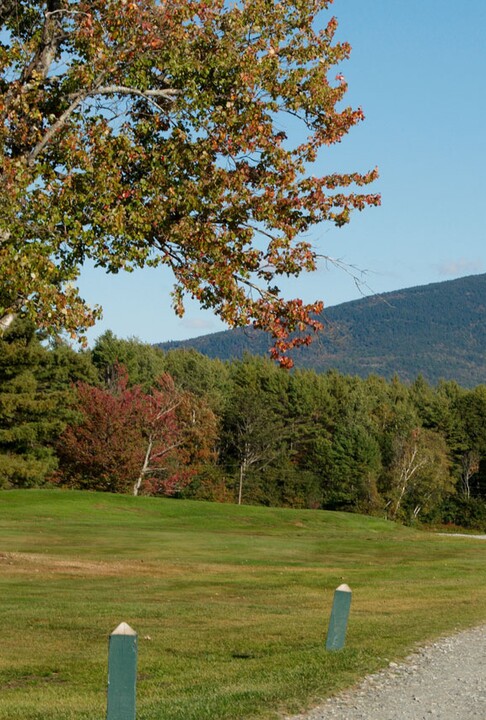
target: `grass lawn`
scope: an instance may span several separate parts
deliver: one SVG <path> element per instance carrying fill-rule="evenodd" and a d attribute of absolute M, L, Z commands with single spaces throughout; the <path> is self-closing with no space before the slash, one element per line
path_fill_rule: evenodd
<path fill-rule="evenodd" d="M 407 529 L 387 521 L 342 513 L 246 507 L 90 493 L 34 490 L 0 492 L 0 720 L 103 720 L 106 713 L 107 636 L 123 620 L 139 633 L 137 720 L 248 720 L 252 718 L 276 718 L 302 709 L 408 652 L 415 644 L 486 620 L 486 543 L 479 540 L 443 537 Z M 344 651 L 326 654 L 324 643 L 334 589 L 345 581 L 354 591 L 347 642 Z"/>

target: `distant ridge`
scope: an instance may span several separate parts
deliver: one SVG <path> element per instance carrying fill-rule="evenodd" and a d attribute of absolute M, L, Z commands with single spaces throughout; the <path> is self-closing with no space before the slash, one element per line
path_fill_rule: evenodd
<path fill-rule="evenodd" d="M 435 385 L 440 379 L 456 381 L 467 388 L 486 383 L 486 273 L 367 297 L 325 309 L 321 317 L 325 328 L 311 346 L 292 352 L 296 368 L 311 368 L 321 373 L 333 368 L 343 373 L 365 377 L 373 373 L 389 378 L 395 374 L 403 381 L 413 381 L 419 373 Z M 243 328 L 201 336 L 193 339 L 158 344 L 163 349 L 192 348 L 212 358 L 227 360 L 242 357 L 244 353 L 265 356 L 271 343 L 266 333 Z"/>

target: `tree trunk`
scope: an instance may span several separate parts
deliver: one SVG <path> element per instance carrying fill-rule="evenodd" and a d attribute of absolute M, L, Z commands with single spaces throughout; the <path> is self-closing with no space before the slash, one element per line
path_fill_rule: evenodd
<path fill-rule="evenodd" d="M 464 496 L 469 499 L 471 495 L 470 479 L 479 469 L 479 463 L 480 457 L 478 452 L 473 450 L 465 453 L 462 458 L 462 471 L 461 475 L 462 487 L 462 491 Z"/>
<path fill-rule="evenodd" d="M 398 498 L 392 511 L 391 516 L 392 519 L 396 519 L 398 512 L 400 508 L 403 497 L 407 489 L 408 482 L 408 478 L 406 478 L 404 483 L 402 485 L 400 493 Z"/>
<path fill-rule="evenodd" d="M 4 316 L 0 318 L 0 336 L 4 334 L 5 332 L 10 326 L 16 318 L 16 313 L 12 312 L 8 312 Z"/>
<path fill-rule="evenodd" d="M 133 489 L 133 495 L 137 497 L 144 477 L 147 471 L 149 464 L 152 451 L 153 443 L 152 438 L 149 438 L 148 446 L 146 451 L 142 468 L 140 474 L 135 483 Z"/>
<path fill-rule="evenodd" d="M 242 505 L 242 494 L 244 475 L 245 474 L 244 467 L 244 463 L 240 464 L 239 483 L 238 501 L 238 505 Z"/>
<path fill-rule="evenodd" d="M 0 338 L 14 321 L 22 307 L 23 300 L 20 296 L 15 301 L 10 304 L 8 308 L 4 308 L 4 314 L 0 318 Z M 11 232 L 5 231 L 0 231 L 0 244 L 8 241 Z"/>

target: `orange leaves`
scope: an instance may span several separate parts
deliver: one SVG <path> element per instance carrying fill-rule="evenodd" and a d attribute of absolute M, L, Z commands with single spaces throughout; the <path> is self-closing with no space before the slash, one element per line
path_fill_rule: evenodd
<path fill-rule="evenodd" d="M 262 319 L 254 323 L 257 328 L 264 329 L 270 332 L 274 340 L 273 346 L 270 350 L 270 356 L 279 363 L 281 367 L 289 369 L 294 365 L 288 354 L 293 348 L 309 345 L 313 339 L 313 335 L 323 328 L 318 316 L 323 308 L 323 303 L 319 301 L 311 304 L 304 304 L 301 299 L 285 300 L 275 297 L 264 302 L 260 301 L 262 305 Z"/>
<path fill-rule="evenodd" d="M 337 142 L 364 117 L 362 109 L 338 109 L 348 86 L 338 71 L 351 50 L 348 44 L 333 41 L 338 23 L 331 17 L 323 30 L 316 29 L 316 14 L 329 8 L 329 0 L 243 0 L 235 6 L 222 0 L 172 0 L 169 4 L 153 0 L 81 1 L 75 13 L 58 14 L 56 27 L 60 34 L 51 48 L 56 78 L 49 69 L 21 67 L 20 44 L 28 45 L 31 59 L 39 57 L 44 18 L 36 14 L 30 38 L 15 38 L 8 59 L 1 57 L 0 132 L 5 160 L 5 215 L 11 226 L 9 243 L 38 281 L 30 280 L 23 303 L 46 327 L 63 326 L 74 332 L 93 321 L 93 315 L 65 289 L 87 258 L 109 271 L 167 264 L 175 274 L 174 309 L 180 315 L 187 293 L 233 326 L 252 323 L 273 333 L 275 340 L 274 356 L 285 366 L 288 349 L 307 344 L 320 326 L 315 317 L 321 305 L 283 299 L 274 284 L 279 275 L 298 275 L 315 269 L 316 252 L 301 238 L 322 221 L 347 222 L 353 210 L 380 203 L 378 195 L 350 191 L 373 183 L 377 171 L 309 177 L 310 166 L 321 148 Z M 30 244 L 55 265 L 54 274 L 25 249 Z"/>

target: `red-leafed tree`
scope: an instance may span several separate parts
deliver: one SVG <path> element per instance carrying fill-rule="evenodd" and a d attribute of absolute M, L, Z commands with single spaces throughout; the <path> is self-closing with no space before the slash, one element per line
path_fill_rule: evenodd
<path fill-rule="evenodd" d="M 362 189 L 376 178 L 376 171 L 311 175 L 319 149 L 337 143 L 364 117 L 362 111 L 342 104 L 348 86 L 338 67 L 350 54 L 350 45 L 334 41 L 338 21 L 327 14 L 332 0 L 242 0 L 234 4 L 219 0 L 94 0 L 75 2 L 71 0 L 0 1 L 2 34 L 0 63 L 0 332 L 22 310 L 44 327 L 69 329 L 76 336 L 97 317 L 77 295 L 76 280 L 82 263 L 89 259 L 110 273 L 146 266 L 168 266 L 174 273 L 173 306 L 182 315 L 184 296 L 192 296 L 232 326 L 252 324 L 270 331 L 276 340 L 273 355 L 285 365 L 288 347 L 306 342 L 319 326 L 315 316 L 323 304 L 282 298 L 277 278 L 315 270 L 320 251 L 307 240 L 310 229 L 326 220 L 339 226 L 348 222 L 352 210 L 378 204 L 379 197 Z"/>
<path fill-rule="evenodd" d="M 164 373 L 150 392 L 144 392 L 140 386 L 129 387 L 127 373 L 123 368 L 118 367 L 117 377 L 108 390 L 83 383 L 77 385 L 79 421 L 69 426 L 59 440 L 57 448 L 60 461 L 59 481 L 73 486 L 115 492 L 130 492 L 136 495 L 142 492 L 172 494 L 189 482 L 197 468 L 196 460 L 199 452 L 191 441 L 198 418 L 190 414 L 192 400 L 191 396 L 178 390 L 170 376 Z M 210 432 L 204 434 L 205 442 L 215 442 Z"/>
<path fill-rule="evenodd" d="M 173 379 L 165 373 L 159 379 L 150 393 L 143 393 L 139 386 L 134 389 L 136 396 L 134 400 L 140 434 L 144 441 L 145 451 L 139 474 L 133 486 L 133 494 L 138 495 L 146 480 L 152 479 L 152 490 L 163 491 L 167 494 L 172 494 L 177 487 L 190 477 L 190 473 L 181 469 L 181 458 L 178 451 L 183 442 L 184 433 L 177 412 L 182 400 L 182 394 L 176 389 Z"/>

